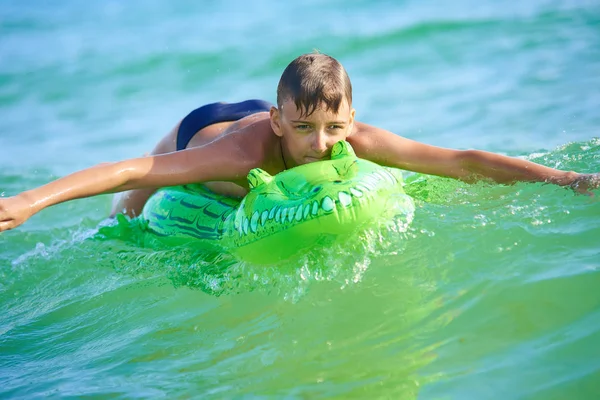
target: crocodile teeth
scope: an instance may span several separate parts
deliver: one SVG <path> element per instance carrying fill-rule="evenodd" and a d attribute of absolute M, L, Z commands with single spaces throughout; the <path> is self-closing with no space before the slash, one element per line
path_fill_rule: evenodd
<path fill-rule="evenodd" d="M 236 218 L 234 225 L 240 236 L 240 237 L 243 236 L 243 223 L 242 223 Z"/>
<path fill-rule="evenodd" d="M 335 208 L 335 204 L 333 200 L 329 197 L 327 196 L 323 198 L 321 205 L 322 209 L 327 212 L 331 212 Z"/>
<path fill-rule="evenodd" d="M 301 221 L 302 219 L 302 217 L 303 209 L 301 205 L 299 207 L 298 205 L 297 211 L 295 216 L 295 220 L 297 221 Z"/>
<path fill-rule="evenodd" d="M 244 217 L 243 226 L 243 231 L 246 236 L 248 234 L 249 222 L 248 218 Z"/>
<path fill-rule="evenodd" d="M 377 182 L 384 179 L 384 178 L 377 173 L 380 171 L 378 171 L 369 175 L 369 179 L 370 178 L 375 182 Z"/>
<path fill-rule="evenodd" d="M 375 187 L 372 182 L 368 179 L 365 178 L 362 182 L 361 185 L 365 187 L 370 191 L 372 191 L 376 188 Z M 358 188 L 358 185 L 357 186 Z"/>
<path fill-rule="evenodd" d="M 357 184 L 356 187 L 358 189 L 362 191 L 363 192 L 370 192 L 368 191 L 373 190 L 361 184 Z"/>
<path fill-rule="evenodd" d="M 303 219 L 306 219 L 307 218 L 310 211 L 310 206 L 308 203 L 304 208 L 303 215 Z"/>
<path fill-rule="evenodd" d="M 386 181 L 394 185 L 397 183 L 395 179 L 392 174 L 388 171 L 384 169 L 385 170 L 378 171 L 378 173 L 379 175 L 384 177 Z"/>
<path fill-rule="evenodd" d="M 388 170 L 382 170 L 384 171 L 380 171 L 379 174 L 385 177 L 387 181 L 394 185 L 397 183 L 392 174 L 387 171 Z"/>
<path fill-rule="evenodd" d="M 258 211 L 255 211 L 252 216 L 250 222 L 250 230 L 254 233 L 256 233 L 258 226 L 259 215 Z"/>
<path fill-rule="evenodd" d="M 261 215 L 261 221 L 260 221 L 262 226 L 264 226 L 267 220 L 269 213 L 266 209 Z"/>
<path fill-rule="evenodd" d="M 344 192 L 339 192 L 338 195 L 339 200 L 343 207 L 347 207 L 351 205 L 352 201 L 352 199 L 350 195 L 348 193 Z"/>
<path fill-rule="evenodd" d="M 359 190 L 355 188 L 350 188 L 350 191 L 352 195 L 358 198 L 362 197 L 363 195 L 363 193 Z"/>
<path fill-rule="evenodd" d="M 312 207 L 311 213 L 313 216 L 317 215 L 319 207 L 319 205 L 317 201 L 314 201 Z"/>
<path fill-rule="evenodd" d="M 377 179 L 372 175 L 370 175 L 366 177 L 364 182 L 366 185 L 370 185 L 374 187 L 372 189 L 376 188 L 378 183 L 378 179 Z"/>

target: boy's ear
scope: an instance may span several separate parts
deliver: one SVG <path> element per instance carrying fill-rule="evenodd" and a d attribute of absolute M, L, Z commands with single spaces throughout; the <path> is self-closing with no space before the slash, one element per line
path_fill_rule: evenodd
<path fill-rule="evenodd" d="M 274 106 L 272 106 L 270 110 L 270 123 L 272 128 L 274 132 L 277 136 L 282 137 L 282 133 L 280 116 L 280 112 L 278 108 Z"/>
<path fill-rule="evenodd" d="M 352 134 L 354 129 L 355 117 L 355 109 L 351 109 L 350 115 L 348 123 L 348 127 L 346 131 L 346 137 Z"/>

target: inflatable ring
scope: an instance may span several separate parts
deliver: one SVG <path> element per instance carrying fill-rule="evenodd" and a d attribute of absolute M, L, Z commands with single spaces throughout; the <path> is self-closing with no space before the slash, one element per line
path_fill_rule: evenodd
<path fill-rule="evenodd" d="M 248 173 L 249 193 L 241 200 L 218 195 L 198 184 L 164 188 L 157 191 L 146 203 L 141 216 L 148 232 L 165 242 L 175 244 L 193 241 L 200 245 L 216 246 L 229 252 L 241 259 L 255 263 L 272 264 L 324 242 L 324 238 L 333 238 L 353 232 L 365 224 L 383 217 L 391 217 L 399 213 L 412 216 L 414 206 L 412 200 L 402 190 L 402 174 L 400 170 L 385 167 L 357 157 L 349 143 L 341 141 L 332 146 L 331 159 L 298 166 L 273 176 L 258 167 Z"/>

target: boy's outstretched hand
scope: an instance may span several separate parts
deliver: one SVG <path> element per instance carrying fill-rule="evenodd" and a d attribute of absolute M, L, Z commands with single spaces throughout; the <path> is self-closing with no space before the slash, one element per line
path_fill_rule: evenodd
<path fill-rule="evenodd" d="M 22 224 L 35 213 L 29 200 L 23 194 L 6 198 L 0 198 L 0 232 L 12 229 Z"/>
<path fill-rule="evenodd" d="M 590 196 L 594 196 L 594 193 L 590 191 L 592 190 L 600 188 L 600 173 L 593 174 L 580 174 L 569 186 L 576 192 Z"/>

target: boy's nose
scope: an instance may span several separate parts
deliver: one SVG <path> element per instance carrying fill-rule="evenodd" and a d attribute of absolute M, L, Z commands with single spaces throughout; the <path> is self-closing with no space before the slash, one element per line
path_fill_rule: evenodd
<path fill-rule="evenodd" d="M 326 138 L 324 134 L 320 132 L 317 132 L 314 137 L 312 146 L 314 151 L 316 151 L 320 153 L 324 153 L 327 149 L 327 143 Z"/>

